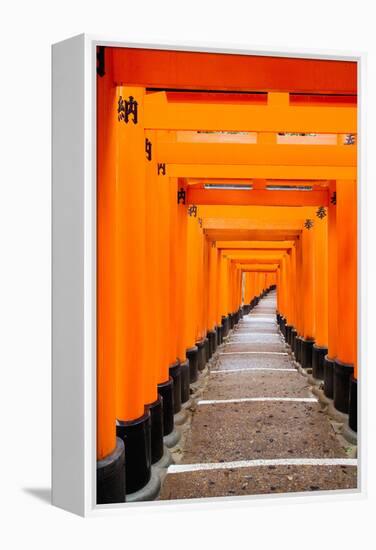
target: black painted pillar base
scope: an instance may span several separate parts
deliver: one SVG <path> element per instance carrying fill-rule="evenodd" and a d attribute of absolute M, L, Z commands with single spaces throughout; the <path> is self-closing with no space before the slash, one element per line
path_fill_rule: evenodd
<path fill-rule="evenodd" d="M 171 376 L 170 376 L 168 381 L 158 384 L 158 394 L 162 397 L 163 411 L 163 436 L 169 435 L 173 431 L 174 427 L 174 389 L 173 380 Z"/>
<path fill-rule="evenodd" d="M 149 482 L 151 475 L 151 422 L 149 410 L 143 416 L 131 421 L 118 421 L 116 429 L 117 435 L 124 443 L 126 449 L 125 472 L 125 476 L 126 494 L 130 494 L 140 490 Z"/>
<path fill-rule="evenodd" d="M 318 346 L 314 343 L 312 350 L 312 375 L 315 379 L 322 380 L 324 379 L 324 359 L 327 353 L 328 353 L 328 349 L 325 347 Z"/>
<path fill-rule="evenodd" d="M 353 366 L 348 364 L 343 363 L 339 360 L 335 360 L 334 367 L 334 374 L 333 397 L 334 405 L 337 410 L 346 414 L 349 412 L 350 388 L 350 381 L 353 374 Z"/>
<path fill-rule="evenodd" d="M 196 342 L 197 352 L 197 360 L 198 370 L 201 371 L 204 369 L 206 363 L 205 350 L 205 344 L 204 340 L 200 340 L 202 341 Z"/>
<path fill-rule="evenodd" d="M 323 367 L 324 373 L 324 392 L 325 396 L 331 399 L 333 398 L 334 378 L 334 360 L 331 359 L 326 355 L 324 359 L 324 363 Z"/>
<path fill-rule="evenodd" d="M 307 369 L 313 368 L 312 367 L 312 352 L 314 341 L 313 339 L 308 339 L 302 338 L 301 343 L 301 364 L 302 368 Z"/>
<path fill-rule="evenodd" d="M 286 334 L 286 338 L 285 339 L 287 344 L 291 346 L 291 335 L 292 325 L 290 325 L 286 324 L 285 329 Z"/>
<path fill-rule="evenodd" d="M 229 324 L 229 329 L 233 329 L 234 325 L 234 314 L 230 313 L 228 314 Z"/>
<path fill-rule="evenodd" d="M 295 347 L 295 358 L 297 363 L 301 364 L 301 355 L 302 337 L 299 335 L 296 336 Z"/>
<path fill-rule="evenodd" d="M 186 350 L 186 356 L 188 360 L 189 364 L 190 378 L 190 382 L 191 384 L 197 381 L 198 377 L 198 348 L 195 346 L 192 347 Z"/>
<path fill-rule="evenodd" d="M 217 344 L 218 346 L 222 344 L 223 338 L 222 331 L 222 327 L 223 326 L 220 325 L 216 326 L 217 342 Z"/>
<path fill-rule="evenodd" d="M 116 449 L 109 455 L 101 460 L 97 461 L 97 504 L 105 504 L 125 502 L 125 460 L 124 443 L 120 438 L 116 438 Z"/>
<path fill-rule="evenodd" d="M 228 315 L 226 316 L 222 316 L 222 337 L 221 335 L 222 340 L 220 341 L 223 341 L 223 338 L 227 337 L 227 336 L 229 332 L 230 324 L 230 320 Z"/>
<path fill-rule="evenodd" d="M 181 403 L 183 404 L 190 400 L 190 374 L 189 363 L 187 360 L 181 363 L 180 362 L 181 384 Z"/>
<path fill-rule="evenodd" d="M 149 409 L 150 414 L 151 432 L 151 460 L 152 464 L 156 463 L 162 458 L 164 450 L 163 445 L 164 428 L 163 427 L 163 405 L 162 398 L 158 395 L 158 399 L 146 407 Z"/>
<path fill-rule="evenodd" d="M 215 330 L 210 330 L 212 331 L 208 331 L 209 347 L 209 352 L 210 358 L 214 353 L 216 349 L 217 343 L 217 331 Z"/>
<path fill-rule="evenodd" d="M 294 355 L 296 358 L 296 344 L 297 330 L 293 327 L 292 326 L 291 335 L 291 348 Z"/>
<path fill-rule="evenodd" d="M 169 370 L 169 374 L 173 381 L 173 394 L 174 410 L 174 414 L 177 414 L 181 409 L 181 367 L 178 359 L 174 364 L 170 366 Z"/>
<path fill-rule="evenodd" d="M 281 322 L 280 320 L 281 325 L 280 327 L 282 334 L 286 340 L 286 319 L 283 317 L 281 317 Z"/>
<path fill-rule="evenodd" d="M 210 353 L 209 339 L 207 336 L 204 340 L 204 350 L 205 364 L 209 361 L 211 356 Z"/>
<path fill-rule="evenodd" d="M 349 414 L 349 426 L 353 431 L 357 432 L 357 381 L 352 375 L 350 382 L 350 391 Z"/>

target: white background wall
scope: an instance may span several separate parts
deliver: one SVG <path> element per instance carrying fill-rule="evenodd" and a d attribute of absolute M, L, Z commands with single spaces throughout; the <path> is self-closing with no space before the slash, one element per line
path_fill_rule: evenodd
<path fill-rule="evenodd" d="M 0 18 L 0 96 L 0 186 L 0 429 L 1 467 L 0 503 L 2 509 L 0 543 L 3 548 L 77 548 L 81 546 L 106 549 L 118 545 L 129 548 L 163 548 L 174 538 L 174 549 L 191 548 L 196 542 L 199 547 L 232 548 L 247 546 L 312 549 L 322 542 L 324 548 L 359 545 L 366 550 L 374 545 L 375 470 L 374 461 L 376 422 L 374 401 L 376 361 L 372 348 L 375 338 L 374 291 L 371 284 L 374 279 L 375 179 L 376 27 L 371 8 L 373 2 L 337 0 L 294 1 L 288 0 L 251 1 L 155 0 L 32 1 L 15 1 L 2 4 Z M 370 321 L 368 328 L 368 359 L 369 405 L 368 416 L 369 478 L 368 499 L 359 501 L 320 502 L 293 504 L 289 501 L 241 508 L 230 503 L 214 511 L 133 513 L 131 517 L 109 517 L 86 521 L 50 506 L 47 502 L 50 476 L 50 44 L 82 32 L 110 35 L 129 41 L 163 42 L 170 41 L 222 42 L 226 45 L 329 49 L 368 52 L 368 111 L 367 115 L 368 165 L 368 234 L 367 267 L 370 281 L 367 298 Z"/>

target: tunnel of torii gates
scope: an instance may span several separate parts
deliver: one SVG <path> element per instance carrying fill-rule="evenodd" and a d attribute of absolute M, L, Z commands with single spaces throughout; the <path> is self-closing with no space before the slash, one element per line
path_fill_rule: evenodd
<path fill-rule="evenodd" d="M 324 384 L 324 392 L 338 411 L 349 414 L 349 426 L 356 431 L 357 367 L 357 252 L 356 83 L 346 97 L 337 94 L 333 74 L 341 74 L 343 62 L 336 62 L 316 73 L 314 85 L 326 95 L 316 100 L 314 95 L 292 95 L 307 89 L 302 85 L 312 72 L 301 70 L 289 89 L 288 76 L 283 85 L 238 81 L 249 56 L 243 56 L 237 71 L 233 71 L 234 87 L 248 92 L 262 89 L 265 94 L 234 94 L 223 85 L 227 93 L 188 92 L 178 80 L 179 91 L 168 92 L 168 69 L 160 69 L 165 89 L 147 87 L 150 50 L 141 50 L 145 55 L 130 85 L 124 75 L 129 65 L 127 50 L 104 48 L 98 53 L 106 68 L 97 76 L 98 152 L 97 430 L 97 503 L 134 501 L 151 479 L 151 466 L 163 460 L 165 447 L 176 444 L 175 421 L 190 401 L 190 392 L 201 370 L 242 315 L 249 312 L 270 289 L 277 288 L 277 321 L 298 363 Z M 218 76 L 213 68 L 207 89 L 219 88 L 221 58 L 230 57 L 218 54 Z M 205 65 L 200 73 L 193 53 L 188 64 L 195 78 L 203 78 Z M 351 82 L 356 82 L 353 65 L 346 74 Z M 322 61 L 289 60 L 301 65 Z M 188 52 L 173 52 L 177 57 Z"/>

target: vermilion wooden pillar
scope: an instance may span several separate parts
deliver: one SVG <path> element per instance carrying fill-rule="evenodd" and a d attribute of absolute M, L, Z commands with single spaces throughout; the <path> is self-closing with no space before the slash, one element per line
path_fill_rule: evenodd
<path fill-rule="evenodd" d="M 302 340 L 304 336 L 304 319 L 305 303 L 303 293 L 303 269 L 302 246 L 302 235 L 299 236 L 295 243 L 296 269 L 295 301 L 296 303 L 296 327 L 297 333 L 295 338 L 294 355 L 297 362 L 301 363 L 301 350 Z"/>
<path fill-rule="evenodd" d="M 158 215 L 158 306 L 156 313 L 156 323 L 158 323 L 158 335 L 160 342 L 159 366 L 158 371 L 158 392 L 163 401 L 163 425 L 164 443 L 168 446 L 172 446 L 176 441 L 177 433 L 174 429 L 174 419 L 173 380 L 169 370 L 172 363 L 171 349 L 174 345 L 175 339 L 175 331 L 171 336 L 171 300 L 174 300 L 174 292 L 171 293 L 171 250 L 172 246 L 171 233 L 172 199 L 172 195 L 170 179 L 164 164 L 159 162 L 158 151 L 159 135 L 155 144 L 157 162 L 155 168 L 155 178 L 154 182 L 158 195 L 157 209 Z"/>
<path fill-rule="evenodd" d="M 117 147 L 116 204 L 115 208 L 116 232 L 115 242 L 116 258 L 114 269 L 116 273 L 114 302 L 116 309 L 116 330 L 117 334 L 116 357 L 117 370 L 116 401 L 118 423 L 116 432 L 126 443 L 126 494 L 134 494 L 143 489 L 151 480 L 151 423 L 149 410 L 145 406 L 145 378 L 148 374 L 146 360 L 145 345 L 147 332 L 145 328 L 146 293 L 146 269 L 145 208 L 146 202 L 145 139 L 143 123 L 143 113 L 144 89 L 119 86 L 116 91 L 119 112 L 114 122 L 117 129 Z"/>
<path fill-rule="evenodd" d="M 169 338 L 168 342 L 169 348 L 169 374 L 173 381 L 173 402 L 172 407 L 174 415 L 178 414 L 181 409 L 182 378 L 181 376 L 182 370 L 179 358 L 179 344 L 178 340 L 179 336 L 179 320 L 181 313 L 179 309 L 180 303 L 179 295 L 180 289 L 178 278 L 180 257 L 179 252 L 179 234 L 178 225 L 179 221 L 178 212 L 178 180 L 175 178 L 169 178 L 168 184 L 169 194 L 169 233 L 170 255 L 169 259 L 170 263 L 169 276 L 170 295 L 169 308 Z"/>
<path fill-rule="evenodd" d="M 117 335 L 116 326 L 117 322 L 116 291 L 117 270 L 116 265 L 117 258 L 116 239 L 117 194 L 116 175 L 116 138 L 117 100 L 116 89 L 112 86 L 111 67 L 109 52 L 105 52 L 105 58 L 108 68 L 107 74 L 97 80 L 97 503 L 102 504 L 125 501 L 124 442 L 116 436 L 116 383 Z"/>
<path fill-rule="evenodd" d="M 147 266 L 145 277 L 146 290 L 145 321 L 144 327 L 146 335 L 145 340 L 145 361 L 147 368 L 147 373 L 144 379 L 144 401 L 147 405 L 150 413 L 151 425 L 151 457 L 152 463 L 156 463 L 162 458 L 164 450 L 163 445 L 163 404 L 157 388 L 163 353 L 160 330 L 160 323 L 153 317 L 159 313 L 160 276 L 159 269 L 159 210 L 155 207 L 159 198 L 156 182 L 156 172 L 157 168 L 156 159 L 157 131 L 146 131 L 145 136 L 145 144 L 147 148 L 145 163 L 146 188 L 145 201 L 146 252 Z"/>
<path fill-rule="evenodd" d="M 186 330 L 187 328 L 186 356 L 189 362 L 190 374 L 190 383 L 196 382 L 198 377 L 198 349 L 196 345 L 198 331 L 199 317 L 198 290 L 198 277 L 199 255 L 198 227 L 197 210 L 192 209 L 192 205 L 188 210 L 187 233 L 187 268 L 186 291 Z"/>
<path fill-rule="evenodd" d="M 314 267 L 314 233 L 313 228 L 314 220 L 307 219 L 302 234 L 302 298 L 304 301 L 304 313 L 303 336 L 301 344 L 301 364 L 303 368 L 312 368 L 312 349 L 315 339 L 315 317 L 314 310 L 315 306 Z"/>
<path fill-rule="evenodd" d="M 338 275 L 337 262 L 337 235 L 336 212 L 337 208 L 336 203 L 336 182 L 332 180 L 329 184 L 329 189 L 330 199 L 328 207 L 328 352 L 324 362 L 324 392 L 327 397 L 333 398 L 334 368 L 334 364 L 337 353 L 337 334 L 338 328 L 337 324 L 338 310 L 338 283 L 337 279 Z"/>
<path fill-rule="evenodd" d="M 188 232 L 187 225 L 189 217 L 187 211 L 188 206 L 185 200 L 185 188 L 181 181 L 178 181 L 178 193 L 180 193 L 177 199 L 177 239 L 178 243 L 177 250 L 176 278 L 177 286 L 177 293 L 176 297 L 177 303 L 177 351 L 180 364 L 181 384 L 181 404 L 188 403 L 190 398 L 189 389 L 190 378 L 189 373 L 189 365 L 186 356 L 186 350 L 188 346 L 188 335 L 189 311 L 187 301 L 187 238 Z"/>
<path fill-rule="evenodd" d="M 337 354 L 335 362 L 334 379 L 334 405 L 339 411 L 350 414 L 350 427 L 356 430 L 357 364 L 357 188 L 356 181 L 350 180 L 339 180 L 336 185 L 337 233 L 338 305 L 338 313 Z"/>
<path fill-rule="evenodd" d="M 316 214 L 315 223 L 313 228 L 315 241 L 315 260 L 314 264 L 315 274 L 315 341 L 312 352 L 312 374 L 315 379 L 324 379 L 324 359 L 328 351 L 328 255 L 327 251 L 328 247 L 328 236 L 327 209 L 319 208 Z"/>
<path fill-rule="evenodd" d="M 217 302 L 218 294 L 218 256 L 219 252 L 214 241 L 210 241 L 208 244 L 209 263 L 208 270 L 209 268 L 208 309 L 208 334 L 210 355 L 212 355 L 216 349 L 218 343 L 217 340 L 217 312 L 218 306 Z"/>

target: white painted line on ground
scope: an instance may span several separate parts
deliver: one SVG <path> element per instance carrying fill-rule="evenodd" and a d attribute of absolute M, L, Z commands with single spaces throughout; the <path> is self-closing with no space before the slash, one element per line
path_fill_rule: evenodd
<path fill-rule="evenodd" d="M 275 331 L 276 332 L 241 332 L 235 331 L 237 332 L 234 332 L 233 336 L 279 336 L 279 332 Z"/>
<path fill-rule="evenodd" d="M 199 405 L 222 404 L 232 403 L 251 402 L 304 402 L 318 402 L 318 398 L 314 397 L 299 398 L 279 397 L 251 397 L 249 398 L 243 398 L 211 400 L 200 400 L 196 403 Z"/>
<path fill-rule="evenodd" d="M 209 470 L 213 470 L 230 469 L 252 467 L 275 466 L 357 466 L 357 459 L 341 458 L 312 458 L 306 459 L 302 458 L 292 459 L 265 459 L 245 460 L 228 462 L 210 463 L 184 464 L 176 464 L 168 466 L 167 473 L 171 474 L 189 472 Z"/>
<path fill-rule="evenodd" d="M 251 368 L 253 367 L 249 368 L 231 369 L 216 370 L 212 370 L 211 369 L 210 374 L 217 374 L 241 372 L 263 371 L 276 371 L 293 372 L 298 374 L 298 373 L 297 369 L 293 368 L 285 368 L 261 367 L 257 367 Z"/>
<path fill-rule="evenodd" d="M 272 340 L 273 342 L 277 341 L 280 342 L 282 339 L 279 334 L 271 334 L 267 332 L 258 332 L 255 334 L 244 334 L 244 336 L 248 338 L 253 336 L 255 340 L 261 340 L 264 342 L 268 340 L 269 340 L 268 344 L 273 343 L 269 341 Z M 231 340 L 233 343 L 235 340 L 239 340 L 239 342 L 246 342 L 246 341 L 243 337 L 242 339 L 243 334 L 233 334 Z M 266 340 L 263 339 L 264 335 L 270 337 Z M 252 339 L 251 341 L 253 343 L 254 343 Z"/>
<path fill-rule="evenodd" d="M 259 354 L 268 355 L 282 355 L 286 356 L 289 354 L 286 352 L 282 352 L 262 351 L 246 351 L 244 352 L 236 351 L 234 352 L 221 352 L 220 351 L 219 356 L 228 355 L 232 355 L 237 354 L 235 355 L 242 354 L 254 354 L 261 355 Z M 226 345 L 230 345 L 232 344 L 228 344 Z"/>

